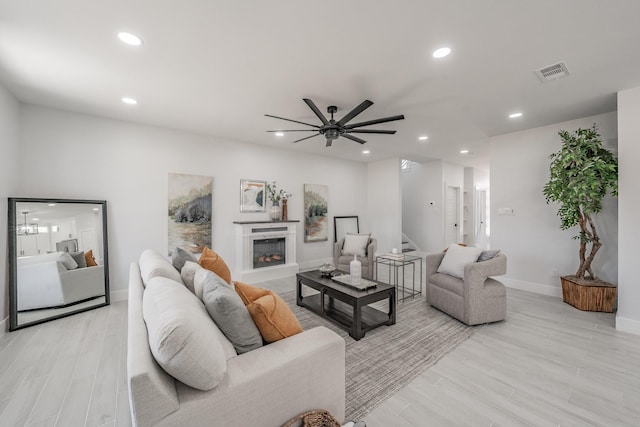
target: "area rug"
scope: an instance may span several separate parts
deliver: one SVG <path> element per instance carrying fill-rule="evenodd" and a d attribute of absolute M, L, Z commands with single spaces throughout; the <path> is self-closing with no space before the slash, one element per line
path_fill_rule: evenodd
<path fill-rule="evenodd" d="M 368 332 L 359 342 L 352 339 L 344 329 L 306 309 L 296 305 L 295 290 L 280 294 L 293 310 L 305 330 L 318 326 L 325 326 L 334 331 L 346 340 L 346 420 L 358 420 L 394 394 L 457 346 L 473 335 L 474 329 L 429 306 L 424 297 L 417 297 L 397 303 L 396 325 L 383 326 Z"/>

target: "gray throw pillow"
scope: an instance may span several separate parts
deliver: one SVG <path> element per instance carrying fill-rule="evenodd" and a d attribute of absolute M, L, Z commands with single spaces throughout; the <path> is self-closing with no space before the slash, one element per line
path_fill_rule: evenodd
<path fill-rule="evenodd" d="M 491 259 L 498 255 L 499 251 L 501 250 L 486 250 L 482 251 L 477 261 L 479 262 L 482 261 L 486 261 Z"/>
<path fill-rule="evenodd" d="M 252 318 L 237 292 L 221 278 L 214 273 L 207 270 L 203 283 L 203 301 L 210 316 L 220 329 L 233 345 L 239 355 L 261 347 L 263 344 L 262 337 Z"/>
<path fill-rule="evenodd" d="M 195 274 L 199 271 L 205 269 L 196 262 L 191 261 L 187 261 L 181 270 L 181 277 L 185 285 L 189 290 L 195 294 L 194 283 Z"/>
<path fill-rule="evenodd" d="M 72 257 L 77 264 L 79 269 L 80 268 L 86 268 L 87 266 L 84 251 L 80 251 L 82 252 L 70 252 L 71 257 Z"/>
<path fill-rule="evenodd" d="M 175 268 L 179 271 L 181 271 L 184 265 L 187 261 L 198 262 L 197 257 L 189 251 L 185 249 L 180 247 L 176 247 L 172 254 L 172 263 Z"/>

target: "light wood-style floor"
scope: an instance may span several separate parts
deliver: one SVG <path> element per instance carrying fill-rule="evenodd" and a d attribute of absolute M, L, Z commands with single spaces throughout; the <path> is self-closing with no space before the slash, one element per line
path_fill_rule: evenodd
<path fill-rule="evenodd" d="M 508 289 L 508 321 L 479 327 L 475 335 L 452 352 L 365 418 L 368 427 L 445 426 L 559 426 L 597 425 L 608 426 L 640 426 L 640 337 L 615 331 L 613 314 L 579 312 L 558 299 Z M 125 372 L 126 371 L 126 302 L 117 302 L 110 306 L 4 335 L 0 339 L 0 426 L 131 426 Z M 290 280 L 263 283 L 281 292 L 293 289 L 294 281 Z"/>

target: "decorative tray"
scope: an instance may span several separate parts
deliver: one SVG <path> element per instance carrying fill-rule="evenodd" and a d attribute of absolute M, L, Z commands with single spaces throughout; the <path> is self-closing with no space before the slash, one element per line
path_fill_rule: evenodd
<path fill-rule="evenodd" d="M 332 280 L 344 285 L 360 290 L 364 290 L 377 287 L 376 282 L 371 281 L 366 279 L 360 279 L 359 283 L 352 283 L 351 275 L 347 274 L 340 275 L 332 276 Z"/>

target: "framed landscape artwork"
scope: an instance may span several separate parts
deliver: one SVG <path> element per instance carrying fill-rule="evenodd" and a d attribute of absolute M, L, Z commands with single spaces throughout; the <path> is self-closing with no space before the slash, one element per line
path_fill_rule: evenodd
<path fill-rule="evenodd" d="M 266 212 L 266 181 L 256 180 L 242 179 L 240 185 L 240 212 Z"/>
<path fill-rule="evenodd" d="M 194 253 L 201 253 L 205 246 L 211 248 L 212 242 L 212 200 L 213 178 L 206 176 L 170 173 L 168 179 L 168 254 L 171 255 L 175 248 L 180 246 Z"/>
<path fill-rule="evenodd" d="M 304 184 L 304 242 L 328 241 L 328 221 L 327 217 L 328 207 L 328 187 L 325 185 L 311 184 Z"/>

